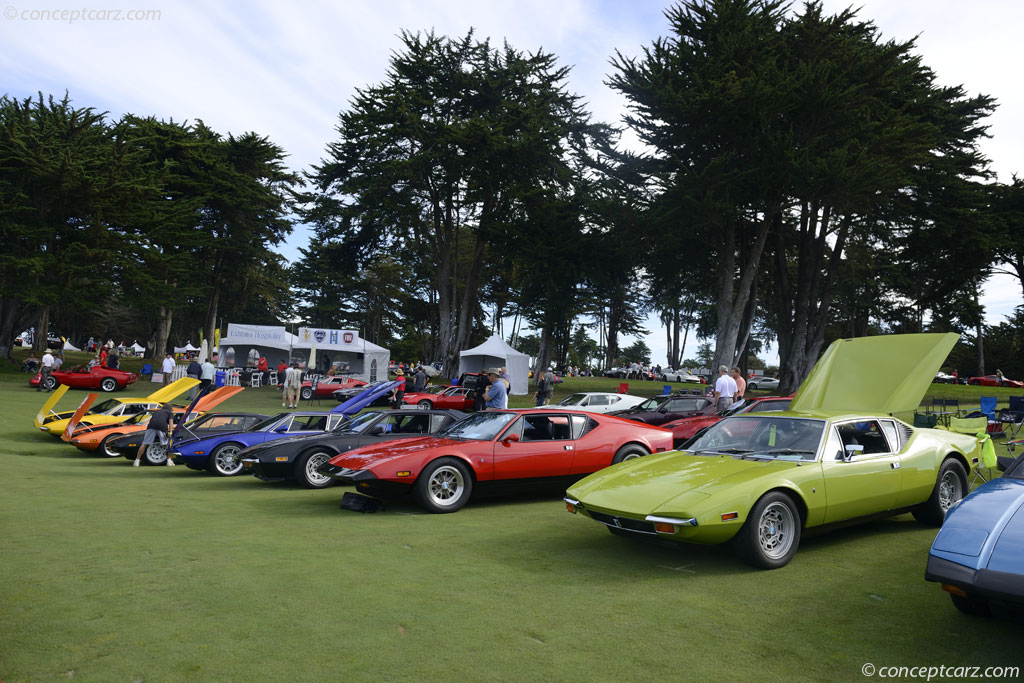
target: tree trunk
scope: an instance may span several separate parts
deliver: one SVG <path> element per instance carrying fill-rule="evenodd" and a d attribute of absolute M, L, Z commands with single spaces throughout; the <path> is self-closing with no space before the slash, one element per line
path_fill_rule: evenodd
<path fill-rule="evenodd" d="M 33 342 L 33 348 L 37 354 L 42 354 L 49 348 L 48 333 L 50 310 L 49 304 L 41 307 L 38 315 Z"/>
<path fill-rule="evenodd" d="M 0 296 L 0 358 L 10 360 L 15 336 L 24 329 L 34 313 L 33 309 L 17 297 L 8 297 Z"/>
<path fill-rule="evenodd" d="M 218 328 L 218 324 L 217 319 L 219 303 L 219 286 L 215 285 L 209 300 L 205 326 L 207 339 L 210 346 L 210 357 L 212 360 L 212 354 L 219 350 L 214 346 L 216 337 L 215 332 Z"/>
<path fill-rule="evenodd" d="M 162 359 L 167 352 L 167 343 L 171 327 L 173 311 L 169 308 L 162 306 L 158 307 L 158 317 L 157 328 L 154 341 L 153 359 L 157 360 Z"/>
<path fill-rule="evenodd" d="M 730 223 L 723 228 L 720 249 L 719 276 L 716 301 L 718 319 L 716 339 L 714 370 L 720 365 L 730 365 L 735 357 L 741 323 L 741 318 L 749 299 L 753 283 L 756 278 L 760 260 L 776 211 L 772 210 L 764 214 L 739 270 L 739 280 L 735 280 L 737 259 L 736 228 L 735 223 Z"/>
<path fill-rule="evenodd" d="M 978 316 L 976 324 L 976 346 L 978 367 L 977 371 L 979 377 L 985 375 L 985 364 L 983 338 L 984 328 L 979 298 L 980 280 L 975 285 L 974 297 L 975 305 L 978 312 Z"/>

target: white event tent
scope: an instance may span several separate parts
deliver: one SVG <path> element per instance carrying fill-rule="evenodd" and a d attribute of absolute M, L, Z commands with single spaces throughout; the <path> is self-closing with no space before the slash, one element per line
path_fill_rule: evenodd
<path fill-rule="evenodd" d="M 250 359 L 258 360 L 262 356 L 266 357 L 270 366 L 276 367 L 280 361 L 289 361 L 293 343 L 297 338 L 282 326 L 270 326 L 229 323 L 227 330 L 227 334 L 220 339 L 218 353 L 217 365 L 221 367 L 236 367 L 243 368 L 256 365 Z"/>
<path fill-rule="evenodd" d="M 295 341 L 292 345 L 293 355 L 298 356 L 304 352 L 309 352 L 305 357 L 312 356 L 314 348 L 317 367 L 325 373 L 332 363 L 341 361 L 349 363 L 351 376 L 370 382 L 387 379 L 387 370 L 390 359 L 390 351 L 360 337 L 357 331 L 319 328 L 299 328 Z"/>
<path fill-rule="evenodd" d="M 529 393 L 528 385 L 529 379 L 529 356 L 514 349 L 509 345 L 498 335 L 494 335 L 481 345 L 461 352 L 460 357 L 459 373 L 485 371 L 491 368 L 500 367 L 506 367 L 510 378 L 510 394 L 523 395 Z"/>

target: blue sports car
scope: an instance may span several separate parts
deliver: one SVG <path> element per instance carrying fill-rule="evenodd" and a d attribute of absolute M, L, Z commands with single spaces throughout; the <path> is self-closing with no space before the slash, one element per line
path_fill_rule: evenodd
<path fill-rule="evenodd" d="M 942 526 L 931 547 L 925 578 L 929 581 L 939 582 L 944 590 L 950 593 L 954 605 L 963 612 L 981 615 L 990 614 L 990 603 L 1005 603 L 1019 610 L 1024 609 L 1024 455 L 1015 459 L 999 458 L 998 468 L 1004 471 L 1003 476 L 985 483 L 948 511 Z"/>
<path fill-rule="evenodd" d="M 174 459 L 193 469 L 206 470 L 220 476 L 234 476 L 241 472 L 243 465 L 238 455 L 243 449 L 278 439 L 333 430 L 360 410 L 391 389 L 398 382 L 387 382 L 367 390 L 329 411 L 306 411 L 282 412 L 257 424 L 248 430 L 221 433 L 200 439 L 186 439 L 174 438 L 172 447 Z"/>

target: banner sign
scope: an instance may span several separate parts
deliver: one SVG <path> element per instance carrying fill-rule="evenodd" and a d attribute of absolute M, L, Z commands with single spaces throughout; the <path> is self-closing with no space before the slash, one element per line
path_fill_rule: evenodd
<path fill-rule="evenodd" d="M 301 327 L 298 331 L 298 343 L 303 346 L 316 346 L 319 351 L 327 349 L 360 352 L 364 350 L 363 342 L 359 337 L 358 332 L 353 330 L 345 330 Z"/>
<path fill-rule="evenodd" d="M 233 343 L 238 343 L 242 341 L 249 341 L 255 345 L 263 345 L 270 343 L 287 348 L 290 342 L 289 336 L 283 326 L 266 326 L 229 323 L 225 339 Z M 215 339 L 215 347 L 218 340 Z"/>

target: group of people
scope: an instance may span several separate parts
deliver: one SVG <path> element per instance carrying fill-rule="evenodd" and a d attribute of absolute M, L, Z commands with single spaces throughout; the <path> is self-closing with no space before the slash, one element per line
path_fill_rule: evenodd
<path fill-rule="evenodd" d="M 734 367 L 730 370 L 728 366 L 722 364 L 719 368 L 719 376 L 715 384 L 712 399 L 719 411 L 723 411 L 732 406 L 735 402 L 742 401 L 746 387 L 746 381 L 738 367 Z"/>

